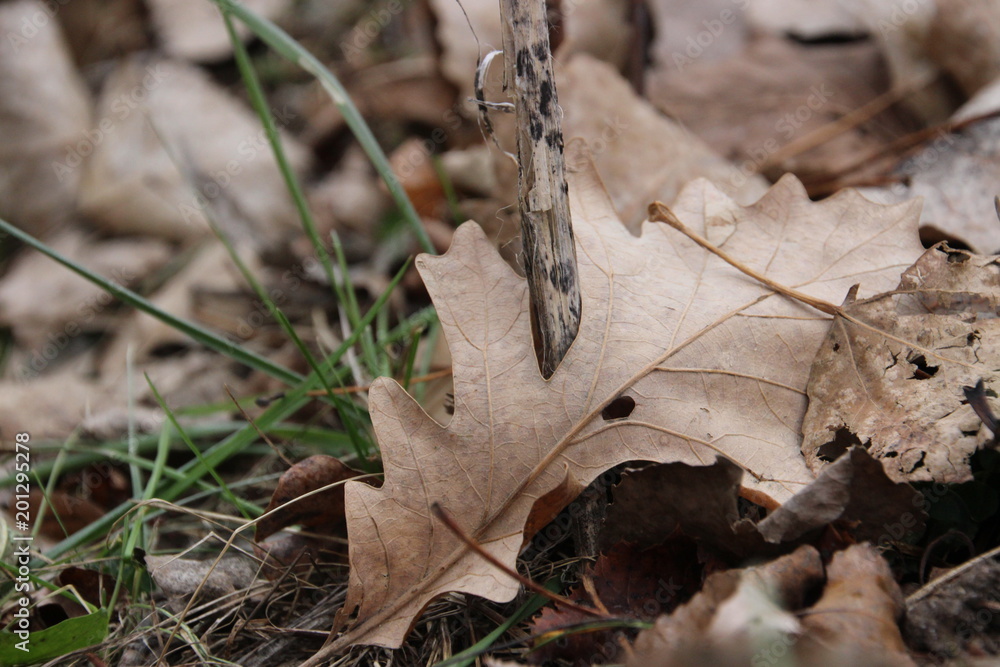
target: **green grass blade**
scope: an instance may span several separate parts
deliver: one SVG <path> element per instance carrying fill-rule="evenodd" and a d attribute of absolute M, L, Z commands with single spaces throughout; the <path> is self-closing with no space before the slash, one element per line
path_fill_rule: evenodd
<path fill-rule="evenodd" d="M 247 424 L 241 429 L 205 451 L 202 459 L 192 461 L 178 469 L 185 476 L 159 494 L 160 498 L 172 503 L 206 473 L 209 466 L 215 467 L 234 455 L 242 451 L 259 437 L 253 425 Z M 272 404 L 256 420 L 257 427 L 264 431 L 295 413 L 311 400 L 305 393 L 314 388 L 319 379 L 312 374 L 288 392 L 284 398 Z M 46 557 L 54 559 L 110 531 L 115 522 L 131 509 L 132 502 L 128 501 L 109 511 L 101 518 L 47 550 Z M 409 266 L 403 266 L 388 287 L 366 314 L 362 322 L 363 326 L 368 326 L 385 303 Z M 339 346 L 336 352 L 324 361 L 324 371 L 333 367 L 350 347 L 355 344 L 363 329 L 359 328 Z"/>
<path fill-rule="evenodd" d="M 412 203 L 393 172 L 388 160 L 371 131 L 339 80 L 314 56 L 280 28 L 234 0 L 211 0 L 225 12 L 230 12 L 244 23 L 262 40 L 282 56 L 292 61 L 317 78 L 341 113 L 345 121 L 383 180 L 424 251 L 433 254 L 435 250 Z"/>
<path fill-rule="evenodd" d="M 42 253 L 101 288 L 120 300 L 184 333 L 199 343 L 250 367 L 265 373 L 290 385 L 298 384 L 303 380 L 302 376 L 195 324 L 164 311 L 133 291 L 119 285 L 73 261 L 9 223 L 0 218 L 0 230 L 7 233 Z"/>

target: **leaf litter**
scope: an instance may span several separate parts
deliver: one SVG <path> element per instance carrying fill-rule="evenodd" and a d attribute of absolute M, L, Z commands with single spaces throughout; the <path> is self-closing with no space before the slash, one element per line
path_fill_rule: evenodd
<path fill-rule="evenodd" d="M 307 458 L 280 481 L 257 545 L 280 561 L 255 564 L 227 583 L 203 561 L 168 556 L 152 579 L 181 601 L 197 588 L 238 599 L 254 579 L 270 594 L 342 566 L 343 521 L 350 523 L 351 580 L 336 649 L 357 641 L 396 646 L 411 627 L 409 642 L 396 652 L 351 647 L 354 659 L 429 664 L 459 650 L 446 629 L 485 606 L 473 596 L 510 600 L 519 586 L 463 547 L 427 510 L 436 502 L 488 551 L 547 579 L 553 557 L 574 557 L 568 542 L 549 541 L 554 517 L 578 522 L 576 493 L 626 469 L 600 533 L 603 553 L 592 568 L 580 565 L 570 597 L 620 622 L 581 654 L 643 664 L 682 659 L 665 648 L 640 658 L 646 640 L 629 647 L 637 618 L 687 629 L 700 650 L 777 658 L 780 650 L 814 662 L 860 647 L 885 664 L 910 664 L 898 635 L 900 598 L 894 581 L 924 581 L 909 569 L 925 522 L 936 536 L 946 506 L 934 485 L 971 502 L 967 511 L 989 515 L 990 497 L 982 456 L 994 440 L 990 329 L 993 259 L 942 247 L 921 254 L 915 235 L 919 205 L 902 200 L 922 188 L 932 196 L 922 221 L 982 251 L 992 251 L 990 119 L 950 124 L 948 148 L 939 155 L 932 144 L 896 172 L 890 207 L 880 207 L 849 191 L 813 204 L 790 176 L 765 195 L 762 172 L 777 177 L 776 163 L 805 177 L 811 194 L 833 173 L 886 175 L 865 158 L 895 153 L 909 127 L 946 118 L 961 101 L 939 80 L 899 97 L 919 77 L 940 67 L 989 111 L 990 62 L 968 69 L 957 46 L 986 44 L 994 17 L 986 3 L 970 3 L 958 12 L 896 15 L 888 4 L 769 1 L 739 13 L 684 72 L 664 72 L 689 33 L 713 26 L 741 4 L 722 1 L 684 10 L 688 27 L 675 31 L 676 2 L 657 0 L 650 16 L 658 34 L 645 34 L 607 2 L 565 8 L 558 68 L 568 136 L 585 136 L 606 189 L 575 147 L 574 203 L 589 288 L 588 328 L 550 383 L 537 378 L 522 284 L 492 249 L 517 257 L 509 229 L 510 169 L 482 148 L 463 94 L 479 46 L 453 3 L 429 3 L 438 22 L 407 8 L 407 26 L 424 25 L 405 63 L 378 60 L 399 55 L 393 2 L 388 13 L 351 16 L 352 96 L 385 123 L 442 126 L 446 139 L 395 141 L 394 163 L 401 176 L 416 162 L 410 194 L 426 197 L 420 209 L 439 248 L 453 236 L 448 218 L 476 217 L 488 236 L 461 226 L 447 256 L 419 260 L 455 358 L 454 398 L 415 403 L 392 381 L 379 380 L 370 397 L 387 476 L 382 488 L 349 481 L 344 516 L 338 494 L 299 497 L 346 474 L 312 476 Z M 81 211 L 114 243 L 137 232 L 156 262 L 130 257 L 144 280 L 162 261 L 164 242 L 181 251 L 204 238 L 203 220 L 187 225 L 182 204 L 229 166 L 233 143 L 258 131 L 241 102 L 220 92 L 227 68 L 217 29 L 187 32 L 204 43 L 180 45 L 156 15 L 163 50 L 220 63 L 204 69 L 168 60 L 172 78 L 65 179 L 15 182 L 3 210 L 32 230 L 78 224 Z M 60 438 L 82 422 L 90 435 L 119 436 L 134 419 L 158 429 L 163 414 L 141 393 L 139 412 L 124 410 L 122 358 L 130 345 L 172 406 L 205 403 L 221 384 L 279 388 L 257 376 L 241 385 L 240 371 L 135 316 L 110 345 L 90 348 L 92 337 L 117 328 L 123 315 L 109 308 L 48 368 L 23 386 L 4 376 L 3 429 L 43 428 Z M 323 231 L 348 232 L 351 263 L 374 251 L 371 266 L 352 268 L 357 285 L 376 293 L 409 250 L 375 235 L 373 220 L 391 214 L 367 164 L 340 154 L 342 120 L 307 97 L 314 91 L 291 80 L 276 98 L 292 105 L 294 169 L 320 178 L 309 194 L 324 210 Z M 68 112 L 47 101 L 31 120 L 51 131 L 0 157 L 15 175 L 43 174 L 89 124 L 97 125 L 147 61 L 133 58 L 84 75 L 98 108 L 76 80 L 64 87 Z M 245 241 L 264 273 L 287 269 L 290 210 L 267 150 L 213 204 L 225 228 Z M 988 590 L 976 597 L 966 578 L 945 575 L 906 600 L 910 651 L 994 652 L 987 624 L 934 641 L 943 624 L 958 627 L 993 603 Z M 161 293 L 194 318 L 243 337 L 253 306 L 215 263 L 196 267 Z M 265 664 L 326 630 L 345 593 L 333 587 L 299 597 L 309 610 L 247 654 L 248 664 Z M 319 303 L 311 248 L 295 238 L 290 253 L 300 265 L 280 290 L 329 347 L 339 342 Z M 1 283 L 21 311 L 2 313 L 15 338 L 14 364 L 51 330 L 79 318 L 45 310 L 29 290 L 12 289 Z M 78 66 L 131 48 L 110 30 L 80 41 L 86 21 L 66 27 Z M 95 497 L 45 528 L 54 538 L 83 525 L 116 503 Z M 806 105 L 812 113 L 790 144 L 771 151 L 777 119 Z M 466 2 L 482 43 L 499 33 L 495 3 Z M 649 614 L 656 574 L 685 582 L 685 593 Z M 34 52 L 47 52 L 61 82 L 75 77 L 50 33 L 30 43 Z M 874 340 L 853 363 L 823 359 L 835 345 Z M 670 202 L 653 219 L 679 219 L 690 235 L 643 219 L 643 207 L 654 198 Z M 687 128 L 657 113 L 640 94 L 645 73 L 655 102 L 684 112 Z M 785 78 L 740 89 L 758 58 Z M 834 103 L 812 109 L 805 83 L 835 86 Z M 2 60 L 18 83 L 30 78 L 35 56 Z M 57 506 L 82 495 L 69 478 L 51 496 Z M 146 664 L 151 657 L 133 640 L 121 664 Z M 898 106 L 874 118 L 853 113 L 869 101 Z M 274 347 L 273 326 L 249 333 L 257 349 Z M 556 660 L 572 627 L 547 631 Z M 697 629 L 686 621 L 684 601 L 707 609 Z M 52 197 L 18 196 L 21 183 L 51 189 Z M 869 393 L 863 407 L 849 402 L 859 377 Z M 8 6 L 15 36 L 28 1 Z M 668 556 L 674 543 L 695 544 L 685 561 Z M 159 545 L 185 547 L 186 539 L 167 529 Z M 655 65 L 643 72 L 644 40 L 653 42 Z M 409 276 L 405 298 L 424 298 L 415 276 Z M 365 47 L 375 20 L 383 53 Z M 988 549 L 991 527 L 985 522 L 972 537 Z M 752 571 L 737 568 L 760 557 L 779 559 Z M 288 346 L 272 352 L 293 364 L 302 362 Z M 561 619 L 558 602 L 535 621 Z M 722 595 L 711 597 L 719 575 L 730 575 Z M 431 142 L 444 169 L 428 169 Z M 184 620 L 218 623 L 211 611 Z M 887 562 L 855 541 L 876 543 Z"/>
<path fill-rule="evenodd" d="M 542 380 L 533 354 L 524 282 L 506 267 L 475 225 L 460 226 L 450 252 L 438 258 L 422 256 L 417 263 L 437 308 L 453 358 L 456 414 L 446 428 L 435 422 L 392 380 L 377 380 L 368 398 L 386 472 L 381 489 L 348 483 L 346 497 L 352 569 L 345 617 L 355 615 L 349 630 L 332 645 L 334 650 L 359 642 L 398 647 L 425 604 L 444 592 L 470 592 L 502 603 L 517 594 L 516 583 L 499 580 L 492 569 L 435 522 L 429 508 L 435 501 L 454 514 L 465 530 L 501 561 L 512 567 L 525 538 L 521 534 L 535 501 L 562 484 L 582 489 L 603 470 L 633 459 L 708 465 L 721 455 L 745 469 L 745 492 L 774 507 L 814 480 L 798 452 L 808 368 L 830 323 L 825 315 L 773 292 L 665 226 L 647 223 L 638 239 L 622 228 L 592 167 L 573 173 L 570 187 L 584 301 L 580 335 L 549 382 Z M 792 178 L 786 177 L 756 204 L 744 209 L 704 181 L 688 186 L 673 207 L 679 217 L 773 279 L 820 299 L 840 299 L 856 283 L 873 293 L 895 284 L 899 272 L 920 254 L 913 206 L 881 207 L 849 192 L 814 205 Z M 600 412 L 625 396 L 635 403 L 627 417 L 604 421 Z"/>

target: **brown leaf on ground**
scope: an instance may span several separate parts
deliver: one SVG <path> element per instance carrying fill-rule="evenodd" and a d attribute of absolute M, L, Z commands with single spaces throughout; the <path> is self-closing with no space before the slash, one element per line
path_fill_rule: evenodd
<path fill-rule="evenodd" d="M 740 53 L 746 46 L 748 36 L 746 4 L 741 0 L 705 0 L 695 3 L 684 0 L 656 0 L 647 3 L 655 33 L 650 49 L 653 70 L 667 72 L 682 70 L 693 61 L 708 63 L 732 57 Z"/>
<path fill-rule="evenodd" d="M 714 664 L 745 664 L 759 641 L 774 642 L 799 633 L 801 626 L 799 620 L 790 612 L 801 607 L 810 589 L 821 583 L 823 578 L 823 566 L 818 552 L 812 546 L 803 546 L 794 552 L 758 567 L 724 571 L 709 576 L 700 592 L 690 601 L 669 615 L 660 616 L 653 627 L 640 633 L 634 644 L 634 653 L 627 662 L 628 667 L 657 667 Z"/>
<path fill-rule="evenodd" d="M 583 576 L 591 578 L 596 597 L 612 616 L 649 620 L 670 612 L 701 589 L 702 576 L 695 543 L 682 537 L 649 549 L 638 549 L 635 545 L 620 543 L 601 555 Z M 544 645 L 530 654 L 532 661 L 565 660 L 581 667 L 614 660 L 619 652 L 618 633 L 611 631 L 574 634 Z M 548 606 L 530 624 L 531 635 L 536 636 L 557 631 L 595 619 L 577 610 Z M 585 606 L 593 607 L 595 603 L 592 595 L 583 584 L 576 584 L 567 597 Z"/>
<path fill-rule="evenodd" d="M 961 87 L 969 97 L 1000 76 L 1000 7 L 992 0 L 934 0 L 937 7 L 926 41 L 929 54 Z"/>
<path fill-rule="evenodd" d="M 710 664 L 771 664 L 793 654 L 797 664 L 909 666 L 914 664 L 905 653 L 898 625 L 902 610 L 902 597 L 888 566 L 875 549 L 868 545 L 855 545 L 835 554 L 825 573 L 817 550 L 806 545 L 789 555 L 758 567 L 712 574 L 701 592 L 670 616 L 661 616 L 653 628 L 640 633 L 628 663 L 629 667 L 676 667 Z M 821 598 L 811 607 L 804 606 L 819 585 L 824 585 Z"/>
<path fill-rule="evenodd" d="M 75 69 L 57 22 L 47 17 L 46 3 L 21 0 L 0 4 L 0 116 L 0 136 L 4 137 L 0 150 L 0 217 L 7 219 L 34 235 L 39 235 L 71 217 L 75 208 L 81 151 L 93 150 L 85 133 L 90 128 L 91 104 L 89 91 Z"/>
<path fill-rule="evenodd" d="M 68 270 L 53 266 L 52 259 L 33 251 L 24 251 L 16 257 L 0 285 L 0 324 L 11 327 L 20 345 L 28 349 L 41 360 L 28 359 L 30 375 L 40 374 L 65 350 L 79 342 L 82 335 L 110 328 L 111 315 L 119 303 L 99 287 Z M 169 245 L 155 239 L 122 239 L 98 240 L 78 230 L 66 230 L 48 241 L 54 249 L 76 262 L 122 286 L 131 287 L 166 263 L 170 257 Z"/>
<path fill-rule="evenodd" d="M 331 534 L 339 531 L 345 522 L 344 511 L 344 485 L 342 484 L 302 499 L 304 495 L 323 487 L 350 479 L 361 474 L 334 457 L 325 455 L 314 455 L 295 464 L 282 475 L 266 509 L 266 513 L 275 512 L 256 523 L 255 541 L 261 541 L 288 526 L 298 525 Z"/>
<path fill-rule="evenodd" d="M 681 70 L 655 70 L 648 77 L 648 97 L 655 106 L 688 127 L 720 155 L 735 162 L 744 180 L 759 171 L 778 174 L 790 171 L 802 176 L 829 173 L 852 163 L 906 132 L 910 126 L 893 114 L 881 113 L 875 119 L 830 137 L 815 148 L 782 158 L 778 151 L 869 102 L 889 88 L 888 74 L 877 49 L 869 43 L 828 46 L 804 46 L 768 36 L 755 42 L 740 55 L 718 63 L 693 61 Z"/>
<path fill-rule="evenodd" d="M 848 665 L 862 664 L 883 667 L 910 667 L 916 664 L 907 654 L 898 625 L 903 613 L 903 598 L 889 565 L 870 543 L 852 546 L 834 555 L 826 570 L 826 581 L 822 596 L 801 618 L 803 635 L 795 649 L 801 664 Z"/>
<path fill-rule="evenodd" d="M 116 233 L 143 233 L 173 240 L 190 240 L 206 234 L 209 228 L 200 206 L 206 205 L 223 231 L 236 241 L 264 247 L 282 240 L 296 224 L 295 212 L 267 140 L 256 116 L 197 68 L 177 61 L 131 59 L 123 61 L 111 74 L 102 92 L 95 121 L 100 139 L 86 163 L 80 187 L 80 208 L 104 230 Z M 282 129 L 294 119 L 294 112 L 283 107 L 272 110 L 293 172 L 303 172 L 309 160 L 308 152 Z"/>
<path fill-rule="evenodd" d="M 153 25 L 159 38 L 159 46 L 168 55 L 179 58 L 198 61 L 216 61 L 231 56 L 233 50 L 226 27 L 217 7 L 211 3 L 205 3 L 198 0 L 149 0 L 148 5 Z M 292 3 L 287 0 L 243 0 L 248 9 L 265 18 L 272 20 Z M 252 33 L 241 21 L 233 20 L 238 35 L 245 39 Z"/>
<path fill-rule="evenodd" d="M 956 241 L 979 253 L 987 254 L 1000 251 L 1000 223 L 994 204 L 997 192 L 996 183 L 1000 181 L 1000 118 L 990 118 L 975 123 L 959 132 L 938 132 L 912 156 L 905 159 L 895 169 L 892 176 L 899 181 L 887 187 L 863 189 L 863 194 L 877 201 L 892 203 L 922 198 L 921 235 L 932 242 L 944 240 Z M 1000 108 L 1000 103 L 984 101 L 987 106 L 981 111 L 994 111 Z M 956 119 L 970 117 L 964 106 L 956 115 Z"/>
<path fill-rule="evenodd" d="M 500 259 L 477 225 L 464 225 L 456 232 L 454 246 L 442 257 L 422 256 L 416 261 L 436 306 L 454 363 L 455 414 L 447 428 L 431 420 L 397 383 L 382 377 L 371 387 L 370 408 L 386 471 L 382 488 L 348 482 L 346 496 L 352 574 L 342 621 L 357 613 L 352 629 L 311 661 L 356 642 L 397 647 L 426 603 L 442 593 L 459 590 L 503 602 L 515 596 L 518 583 L 504 579 L 433 518 L 428 508 L 437 501 L 491 554 L 512 567 L 525 538 L 522 531 L 533 504 L 570 475 L 583 487 L 606 469 L 632 459 L 707 465 L 721 455 L 754 472 L 744 484 L 773 503 L 782 502 L 811 481 L 798 450 L 807 370 L 829 326 L 829 319 L 800 304 L 781 298 L 665 226 L 646 224 L 641 237 L 632 237 L 619 221 L 592 167 L 573 174 L 570 189 L 583 297 L 581 332 L 551 380 L 542 379 L 533 351 L 525 283 Z M 898 272 L 919 254 L 912 207 L 881 208 L 850 192 L 814 205 L 794 179 L 783 179 L 759 203 L 744 209 L 703 180 L 683 191 L 674 209 L 679 218 L 775 280 L 818 297 L 839 300 L 857 281 L 874 291 L 896 284 Z M 603 410 L 616 401 L 632 405 L 629 416 L 604 420 Z"/>
<path fill-rule="evenodd" d="M 996 275 L 997 257 L 978 256 L 939 245 L 927 251 L 904 273 L 896 290 L 872 298 L 848 302 L 843 309 L 850 319 L 838 316 L 817 356 L 809 383 L 810 406 L 803 425 L 803 451 L 811 468 L 817 471 L 851 444 L 863 444 L 895 481 L 930 481 L 956 483 L 971 479 L 968 457 L 994 436 L 964 399 L 962 388 L 982 379 L 988 389 L 997 383 L 998 350 L 994 343 L 1000 333 L 995 313 L 1000 295 Z M 890 333 L 896 341 L 873 331 L 871 327 Z"/>

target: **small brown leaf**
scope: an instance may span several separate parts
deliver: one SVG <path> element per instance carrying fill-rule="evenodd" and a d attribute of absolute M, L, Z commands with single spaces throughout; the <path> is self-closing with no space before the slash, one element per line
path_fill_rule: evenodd
<path fill-rule="evenodd" d="M 266 511 L 275 513 L 258 522 L 254 539 L 259 542 L 288 526 L 297 524 L 329 533 L 337 532 L 344 524 L 344 485 L 342 484 L 299 500 L 303 496 L 320 488 L 356 477 L 361 473 L 348 467 L 335 457 L 323 455 L 315 455 L 297 463 L 283 474 L 273 494 Z"/>
<path fill-rule="evenodd" d="M 827 579 L 823 595 L 802 619 L 803 636 L 797 649 L 801 664 L 863 664 L 884 667 L 909 667 L 915 664 L 907 655 L 898 624 L 903 612 L 903 597 L 887 563 L 870 544 L 859 544 L 835 554 L 827 569 Z"/>

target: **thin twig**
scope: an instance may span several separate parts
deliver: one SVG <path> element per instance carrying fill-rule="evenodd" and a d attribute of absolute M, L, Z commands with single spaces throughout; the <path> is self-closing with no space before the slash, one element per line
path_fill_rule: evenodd
<path fill-rule="evenodd" d="M 657 201 L 649 206 L 649 217 L 651 221 L 663 222 L 684 234 L 690 239 L 706 250 L 716 255 L 735 268 L 774 291 L 811 306 L 830 315 L 842 315 L 842 309 L 835 305 L 828 302 L 787 287 L 776 282 L 733 258 L 686 226 L 666 205 Z"/>

